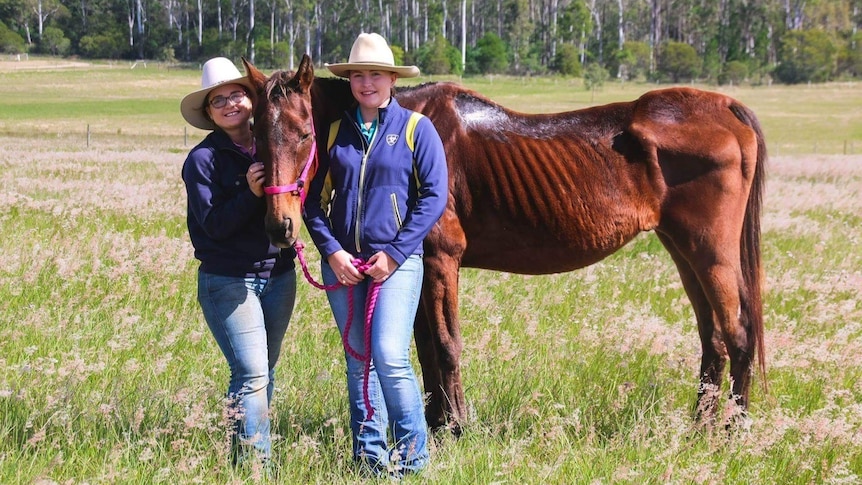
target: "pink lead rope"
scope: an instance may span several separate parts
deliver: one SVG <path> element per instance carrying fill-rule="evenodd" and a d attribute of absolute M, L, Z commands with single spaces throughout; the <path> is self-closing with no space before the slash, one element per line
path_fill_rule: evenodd
<path fill-rule="evenodd" d="M 371 420 L 374 414 L 374 410 L 371 403 L 368 389 L 369 385 L 370 367 L 372 359 L 371 350 L 372 317 L 376 304 L 381 284 L 372 281 L 368 289 L 365 312 L 364 333 L 365 354 L 361 354 L 350 345 L 348 338 L 353 319 L 354 296 L 353 287 L 348 288 L 348 310 L 346 326 L 342 336 L 342 343 L 345 350 L 350 356 L 364 363 L 363 399 L 367 409 L 366 420 Z M 330 285 L 321 284 L 314 280 L 310 273 L 303 253 L 304 245 L 301 241 L 297 241 L 294 246 L 304 274 L 308 282 L 316 288 L 328 291 L 332 291 L 344 285 L 338 282 Z M 371 266 L 362 260 L 357 258 L 351 261 L 358 271 L 363 272 Z"/>
<path fill-rule="evenodd" d="M 366 354 L 360 354 L 349 344 L 348 337 L 353 319 L 353 310 L 354 296 L 352 287 L 348 289 L 348 311 L 346 327 L 342 336 L 342 341 L 345 351 L 354 358 L 364 363 L 363 397 L 367 410 L 366 420 L 372 419 L 374 410 L 371 404 L 368 390 L 371 360 L 371 337 L 372 317 L 376 304 L 381 284 L 372 282 L 369 286 L 367 295 L 364 334 Z M 312 146 L 304 168 L 296 182 L 288 185 L 277 185 L 264 187 L 265 194 L 272 195 L 291 193 L 300 197 L 301 204 L 304 205 L 307 193 L 304 188 L 317 151 L 316 135 L 313 121 L 311 127 Z M 304 274 L 308 282 L 316 288 L 331 291 L 345 285 L 337 282 L 332 285 L 324 285 L 315 281 L 308 271 L 307 263 L 303 254 L 304 244 L 298 239 L 294 246 Z M 361 259 L 354 259 L 351 263 L 361 272 L 365 271 L 371 266 Z"/>

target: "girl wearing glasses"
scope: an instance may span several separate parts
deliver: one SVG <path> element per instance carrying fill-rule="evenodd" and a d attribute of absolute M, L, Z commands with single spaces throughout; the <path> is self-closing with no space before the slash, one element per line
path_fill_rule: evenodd
<path fill-rule="evenodd" d="M 181 103 L 181 112 L 186 121 L 196 128 L 212 131 L 190 151 L 182 169 L 188 199 L 187 224 L 195 256 L 199 261 L 197 297 L 207 324 L 226 360 L 230 371 L 230 379 L 227 389 L 227 405 L 234 424 L 232 455 L 235 464 L 252 459 L 267 465 L 271 456 L 270 413 L 276 365 L 295 302 L 296 278 L 293 249 L 279 249 L 270 244 L 264 228 L 264 166 L 257 161 L 250 121 L 252 113 L 251 84 L 227 58 L 213 58 L 203 65 L 201 88 L 185 96 Z"/>

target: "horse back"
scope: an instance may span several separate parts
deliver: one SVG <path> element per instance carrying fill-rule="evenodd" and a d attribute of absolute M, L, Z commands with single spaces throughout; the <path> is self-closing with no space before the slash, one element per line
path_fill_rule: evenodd
<path fill-rule="evenodd" d="M 462 265 L 531 274 L 567 271 L 593 264 L 620 248 L 641 232 L 674 223 L 684 204 L 710 204 L 697 195 L 724 191 L 731 185 L 745 191 L 732 177 L 735 172 L 750 180 L 758 158 L 759 129 L 741 119 L 746 110 L 729 96 L 687 88 L 673 88 L 649 92 L 633 101 L 553 114 L 525 114 L 509 110 L 461 86 L 443 83 L 421 86 L 399 94 L 400 104 L 426 114 L 434 123 L 446 147 L 450 173 L 451 208 L 445 232 L 464 242 Z"/>

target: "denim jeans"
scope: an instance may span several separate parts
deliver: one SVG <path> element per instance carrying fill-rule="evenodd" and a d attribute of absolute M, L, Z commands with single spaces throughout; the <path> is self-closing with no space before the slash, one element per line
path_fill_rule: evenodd
<path fill-rule="evenodd" d="M 410 352 L 415 316 L 422 284 L 424 269 L 421 257 L 413 255 L 398 268 L 381 286 L 372 320 L 371 352 L 372 358 L 368 390 L 374 413 L 371 420 L 367 420 L 367 411 L 363 395 L 365 364 L 345 352 L 354 458 L 378 471 L 394 466 L 400 472 L 418 471 L 428 463 L 427 433 L 423 397 L 410 360 Z M 367 291 L 372 279 L 367 278 L 355 287 L 342 287 L 326 292 L 334 317 L 343 336 L 348 312 L 348 293 L 352 288 L 354 301 L 353 316 L 348 342 L 360 354 L 367 354 L 364 341 L 365 309 Z M 334 284 L 338 280 L 325 260 L 322 265 L 322 274 L 325 284 Z M 387 432 L 388 425 L 395 445 L 388 447 Z"/>
<path fill-rule="evenodd" d="M 235 461 L 241 461 L 249 456 L 249 451 L 255 450 L 259 458 L 267 460 L 271 453 L 270 422 L 269 414 L 275 379 L 275 367 L 281 351 L 283 338 L 288 327 L 296 296 L 296 272 L 292 271 L 269 279 L 220 276 L 198 271 L 198 300 L 208 325 L 229 366 L 230 380 L 227 392 L 229 411 L 234 420 L 233 451 Z"/>

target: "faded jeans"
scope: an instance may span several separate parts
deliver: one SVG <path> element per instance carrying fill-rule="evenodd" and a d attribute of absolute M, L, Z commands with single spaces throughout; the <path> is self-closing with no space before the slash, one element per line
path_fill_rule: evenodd
<path fill-rule="evenodd" d="M 230 380 L 227 392 L 229 411 L 234 420 L 233 451 L 235 461 L 243 461 L 252 448 L 260 459 L 267 460 L 271 455 L 270 410 L 275 379 L 275 368 L 294 306 L 296 293 L 296 272 L 292 271 L 267 279 L 220 276 L 198 271 L 198 300 L 208 325 L 229 366 Z"/>
<path fill-rule="evenodd" d="M 374 413 L 371 420 L 366 419 L 367 411 L 363 395 L 364 363 L 345 352 L 347 367 L 347 380 L 354 459 L 371 467 L 376 472 L 392 467 L 401 472 L 413 472 L 423 468 L 428 463 L 427 432 L 423 398 L 410 359 L 410 352 L 415 316 L 422 284 L 424 269 L 421 257 L 413 255 L 381 285 L 372 321 L 372 362 L 369 377 L 369 394 Z M 353 320 L 348 341 L 355 351 L 363 355 L 367 353 L 364 345 L 365 306 L 368 288 L 372 280 L 367 278 L 352 288 L 354 297 Z M 326 293 L 333 313 L 342 336 L 345 329 L 348 310 L 348 287 L 341 287 Z M 331 285 L 338 280 L 325 260 L 322 264 L 322 273 L 325 284 Z M 391 430 L 394 446 L 388 447 L 387 426 Z"/>

